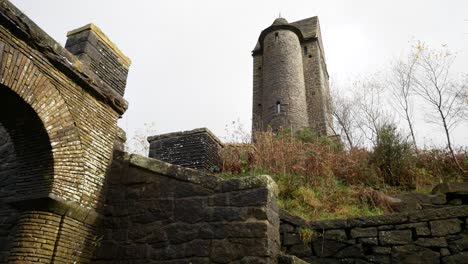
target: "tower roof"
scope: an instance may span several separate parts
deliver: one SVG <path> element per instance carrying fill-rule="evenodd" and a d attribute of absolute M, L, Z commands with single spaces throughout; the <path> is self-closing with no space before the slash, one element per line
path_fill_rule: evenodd
<path fill-rule="evenodd" d="M 313 17 L 312 17 L 297 21 L 290 23 L 284 18 L 279 18 L 275 19 L 275 20 L 271 26 L 264 30 L 264 31 L 272 27 L 283 26 L 291 26 L 299 30 L 305 40 L 318 38 L 320 33 L 318 33 L 319 29 L 319 25 L 318 18 L 319 17 L 315 16 Z M 255 53 L 261 50 L 261 46 L 259 42 L 258 41 L 253 51 L 253 53 Z"/>
<path fill-rule="evenodd" d="M 272 25 L 272 26 L 283 25 L 287 25 L 289 24 L 287 20 L 284 18 L 280 17 L 276 19 L 275 19 Z"/>

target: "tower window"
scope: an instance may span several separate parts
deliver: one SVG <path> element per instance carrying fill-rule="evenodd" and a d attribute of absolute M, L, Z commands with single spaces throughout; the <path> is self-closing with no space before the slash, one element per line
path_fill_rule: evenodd
<path fill-rule="evenodd" d="M 275 40 L 277 40 L 279 36 L 279 33 L 277 32 L 275 32 Z"/>
<path fill-rule="evenodd" d="M 276 103 L 276 113 L 279 113 L 277 114 L 281 113 L 281 103 L 282 102 L 278 101 Z"/>
<path fill-rule="evenodd" d="M 308 50 L 307 46 L 304 46 L 304 54 L 307 55 L 308 54 Z"/>

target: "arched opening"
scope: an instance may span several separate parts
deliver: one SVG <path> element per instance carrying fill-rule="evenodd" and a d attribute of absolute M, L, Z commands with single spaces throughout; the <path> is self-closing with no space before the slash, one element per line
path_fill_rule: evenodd
<path fill-rule="evenodd" d="M 0 263 L 3 255 L 8 249 L 8 242 L 11 238 L 18 213 L 9 203 L 13 201 L 31 199 L 45 196 L 50 190 L 53 179 L 53 157 L 49 137 L 42 122 L 34 110 L 15 93 L 5 86 L 0 85 L 0 242 Z"/>

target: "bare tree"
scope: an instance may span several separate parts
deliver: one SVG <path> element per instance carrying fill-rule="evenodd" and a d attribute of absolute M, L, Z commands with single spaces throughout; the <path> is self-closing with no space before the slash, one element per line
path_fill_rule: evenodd
<path fill-rule="evenodd" d="M 395 109 L 405 120 L 408 126 L 415 151 L 418 152 L 414 128 L 413 109 L 412 94 L 413 96 L 413 83 L 416 66 L 420 54 L 412 52 L 406 59 L 394 62 L 391 68 L 388 82 L 390 86 L 392 94 L 392 104 Z"/>
<path fill-rule="evenodd" d="M 428 103 L 431 111 L 427 113 L 428 121 L 441 126 L 445 134 L 447 143 L 447 147 L 454 161 L 462 172 L 466 173 L 456 158 L 451 137 L 451 131 L 462 122 L 467 121 L 468 104 L 462 98 L 466 96 L 467 92 L 467 86 L 466 82 L 456 80 L 451 73 L 451 67 L 455 59 L 455 55 L 450 53 L 445 46 L 439 50 L 435 50 L 428 47 L 424 43 L 420 43 L 414 48 L 413 53 L 418 55 L 417 69 L 414 81 L 416 93 Z"/>
<path fill-rule="evenodd" d="M 134 135 L 131 137 L 129 141 L 125 142 L 125 151 L 126 151 L 144 156 L 148 156 L 149 154 L 149 144 L 147 138 L 150 136 L 157 135 L 156 123 L 152 122 L 150 123 L 144 123 L 143 127 L 139 128 L 139 129 L 134 131 Z"/>
<path fill-rule="evenodd" d="M 339 134 L 341 135 L 346 146 L 350 149 L 358 146 L 362 144 L 362 134 L 359 133 L 358 129 L 359 127 L 357 115 L 358 115 L 357 106 L 354 98 L 346 96 L 335 89 L 336 90 L 332 90 L 331 103 L 332 115 L 335 122 L 335 126 L 331 128 L 334 130 L 335 134 Z"/>
<path fill-rule="evenodd" d="M 377 141 L 377 136 L 378 132 L 383 125 L 389 123 L 393 123 L 393 118 L 388 109 L 385 98 L 383 86 L 379 81 L 380 77 L 377 75 L 374 75 L 354 83 L 355 99 L 356 97 L 355 103 L 358 110 L 357 118 L 359 118 L 358 125 L 359 129 L 372 145 L 375 145 Z"/>

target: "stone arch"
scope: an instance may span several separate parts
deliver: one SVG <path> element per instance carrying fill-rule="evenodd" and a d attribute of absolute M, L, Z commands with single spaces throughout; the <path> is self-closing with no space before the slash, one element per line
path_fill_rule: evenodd
<path fill-rule="evenodd" d="M 37 195 L 48 196 L 55 195 L 69 201 L 79 202 L 80 198 L 80 189 L 83 184 L 84 165 L 82 149 L 79 131 L 76 127 L 73 117 L 69 110 L 65 101 L 59 91 L 47 76 L 32 62 L 32 58 L 25 55 L 18 50 L 6 44 L 0 43 L 0 83 L 2 87 L 9 90 L 20 98 L 24 103 L 28 105 L 41 121 L 49 141 L 50 150 L 52 154 L 53 167 L 52 168 L 53 173 L 47 194 L 43 193 Z M 42 197 L 24 197 L 15 197 L 21 200 L 27 199 L 42 198 Z M 34 184 L 30 188 L 35 189 Z"/>

